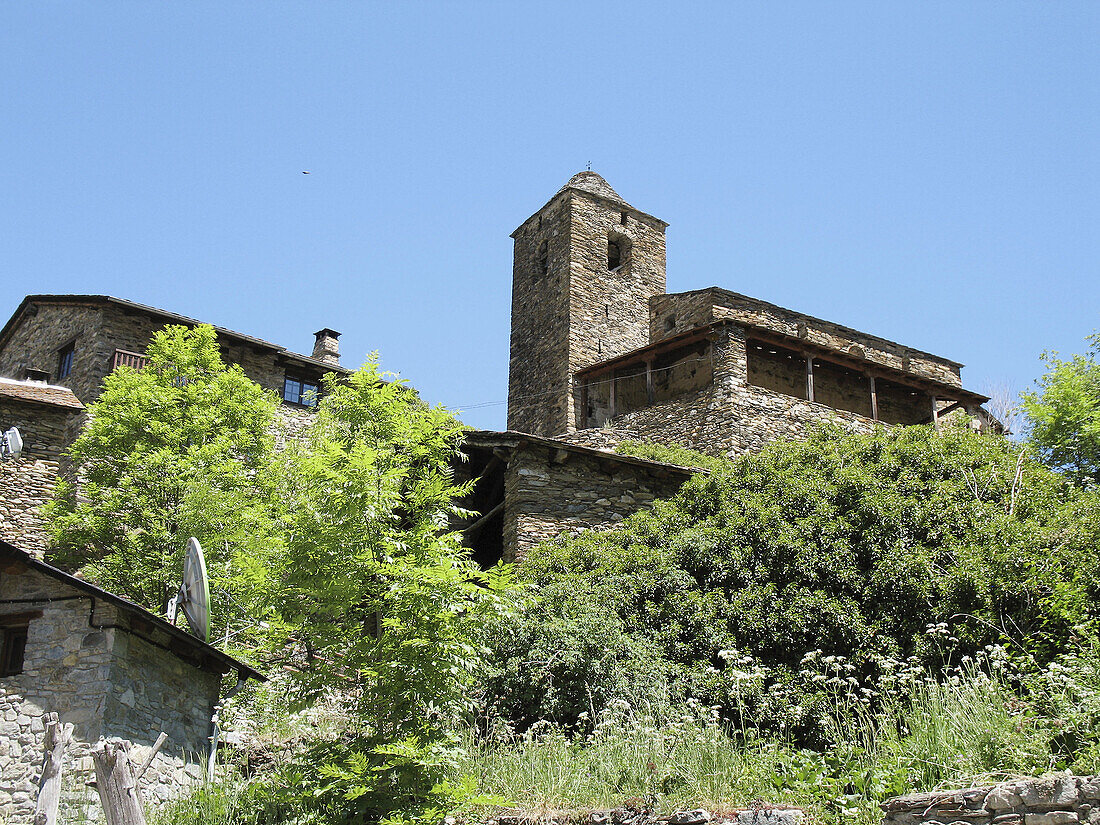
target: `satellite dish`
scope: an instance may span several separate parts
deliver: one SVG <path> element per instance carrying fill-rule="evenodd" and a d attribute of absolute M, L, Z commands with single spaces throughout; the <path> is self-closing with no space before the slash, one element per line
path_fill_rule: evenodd
<path fill-rule="evenodd" d="M 13 427 L 4 433 L 0 442 L 0 457 L 7 459 L 18 459 L 21 454 L 23 447 L 23 441 L 20 433 L 17 428 Z"/>
<path fill-rule="evenodd" d="M 179 590 L 169 603 L 167 612 L 169 621 L 174 624 L 181 607 L 193 634 L 205 642 L 209 641 L 210 621 L 210 611 L 209 582 L 203 552 L 197 538 L 191 537 L 188 541 L 184 563 L 183 580 Z"/>

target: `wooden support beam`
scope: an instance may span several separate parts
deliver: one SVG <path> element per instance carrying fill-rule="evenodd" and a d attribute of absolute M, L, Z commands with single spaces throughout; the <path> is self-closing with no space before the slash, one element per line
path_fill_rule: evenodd
<path fill-rule="evenodd" d="M 615 372 L 613 369 L 609 375 L 609 418 L 614 419 L 616 412 L 616 379 Z"/>
<path fill-rule="evenodd" d="M 813 402 L 814 398 L 813 357 L 810 353 L 804 351 L 803 356 L 805 360 L 806 392 L 807 400 Z"/>
<path fill-rule="evenodd" d="M 646 367 L 646 378 L 647 404 L 652 405 L 655 403 L 655 390 L 653 374 L 653 360 L 647 360 L 645 365 Z"/>
<path fill-rule="evenodd" d="M 930 396 L 931 400 L 932 421 L 937 431 L 940 427 L 938 404 L 938 399 L 934 394 Z"/>
<path fill-rule="evenodd" d="M 462 533 L 467 536 L 471 536 L 478 532 L 490 520 L 504 508 L 506 502 L 502 501 L 468 527 L 462 530 Z"/>
<path fill-rule="evenodd" d="M 871 402 L 872 420 L 879 421 L 876 381 L 875 377 L 873 373 L 869 373 L 868 375 L 870 390 Z"/>

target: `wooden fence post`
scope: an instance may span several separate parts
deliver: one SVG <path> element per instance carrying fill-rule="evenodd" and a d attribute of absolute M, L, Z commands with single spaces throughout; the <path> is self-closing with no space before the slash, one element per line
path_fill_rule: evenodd
<path fill-rule="evenodd" d="M 61 724 L 57 713 L 47 713 L 45 717 L 44 756 L 34 820 L 34 825 L 57 825 L 58 810 L 64 765 L 65 751 L 72 738 L 73 723 Z"/>
<path fill-rule="evenodd" d="M 91 751 L 97 778 L 97 788 L 104 811 L 107 825 L 146 825 L 133 767 L 130 760 L 128 743 L 116 738 L 100 740 Z"/>

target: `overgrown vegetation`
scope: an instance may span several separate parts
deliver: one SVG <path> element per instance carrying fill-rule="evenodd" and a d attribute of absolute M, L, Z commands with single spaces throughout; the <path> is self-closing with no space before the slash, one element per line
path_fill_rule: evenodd
<path fill-rule="evenodd" d="M 454 485 L 449 470 L 462 442 L 459 422 L 379 373 L 373 361 L 345 382 L 329 378 L 309 437 L 275 457 L 265 445 L 252 470 L 269 540 L 236 561 L 237 598 L 261 621 L 254 635 L 276 679 L 239 699 L 228 715 L 253 736 L 248 764 L 224 766 L 218 780 L 157 814 L 162 825 L 306 825 L 310 823 L 437 822 L 449 813 L 475 821 L 504 803 L 532 811 L 637 805 L 664 812 L 689 806 L 736 807 L 759 800 L 800 805 L 825 822 L 877 822 L 877 802 L 893 794 L 1055 769 L 1100 772 L 1100 646 L 1097 642 L 1100 491 L 1092 481 L 1089 415 L 1057 411 L 1046 430 L 1034 406 L 1031 442 L 1024 446 L 964 429 L 894 428 L 863 436 L 828 430 L 733 461 L 655 445 L 624 444 L 630 454 L 702 469 L 673 497 L 611 529 L 548 542 L 523 561 L 515 589 L 508 569 L 477 570 L 448 528 L 465 487 Z M 160 451 L 203 457 L 206 442 L 182 412 L 207 376 L 222 373 L 206 354 L 194 376 L 167 382 L 169 417 L 152 432 L 180 423 L 194 434 L 151 446 L 139 437 L 111 448 L 133 447 L 134 480 L 189 465 Z M 101 576 L 126 571 L 110 558 L 117 530 L 126 553 L 144 553 L 143 521 L 103 525 L 71 503 L 56 507 L 60 536 L 94 528 L 105 531 L 89 569 Z M 1057 362 L 1029 403 L 1095 412 L 1089 381 L 1093 354 Z M 210 344 L 173 332 L 159 361 L 167 373 Z M 88 476 L 106 506 L 127 506 L 131 475 Z M 76 455 L 91 474 L 115 434 L 104 426 Z M 221 472 L 230 505 L 244 493 L 232 468 Z M 182 492 L 185 514 L 221 488 Z M 195 468 L 241 459 L 243 446 L 230 446 Z M 170 530 L 160 530 L 141 564 L 152 566 Z M 122 373 L 117 392 L 141 392 L 137 374 Z M 122 421 L 140 416 L 112 395 Z M 174 531 L 198 521 L 175 517 Z"/>

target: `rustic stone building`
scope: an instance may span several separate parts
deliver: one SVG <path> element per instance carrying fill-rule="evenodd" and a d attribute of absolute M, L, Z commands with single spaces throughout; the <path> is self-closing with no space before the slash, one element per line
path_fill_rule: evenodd
<path fill-rule="evenodd" d="M 235 673 L 238 681 L 262 677 L 257 671 L 138 606 L 38 560 L 6 542 L 0 541 L 0 820 L 31 822 L 43 752 L 44 714 L 52 712 L 75 727 L 68 755 L 64 821 L 77 821 L 89 801 L 87 749 L 101 737 L 121 737 L 134 743 L 140 759 L 162 731 L 170 737 L 142 781 L 146 799 L 163 799 L 201 777 L 212 735 L 212 717 L 224 674 Z"/>
<path fill-rule="evenodd" d="M 812 425 L 829 420 L 860 431 L 882 424 L 928 424 L 955 410 L 965 410 L 984 426 L 991 421 L 980 407 L 988 398 L 961 388 L 960 363 L 716 287 L 677 294 L 665 294 L 665 223 L 627 204 L 596 172 L 580 172 L 515 231 L 508 427 L 541 436 L 590 441 L 586 429 L 603 428 L 602 442 L 613 444 L 618 430 L 628 430 L 646 439 L 694 448 L 708 453 L 734 455 L 757 448 L 771 440 L 804 436 Z"/>
<path fill-rule="evenodd" d="M 140 368 L 145 362 L 144 352 L 153 333 L 169 324 L 197 325 L 198 321 L 167 311 L 108 296 L 84 295 L 31 295 L 24 298 L 0 334 L 0 431 L 16 425 L 25 439 L 24 457 L 0 464 L 0 505 L 6 509 L 0 524 L 0 537 L 28 550 L 41 551 L 46 540 L 38 508 L 48 500 L 61 467 L 61 455 L 78 433 L 84 419 L 84 406 L 98 398 L 105 377 L 121 364 Z M 339 364 L 338 333 L 328 328 L 317 331 L 311 356 L 296 354 L 267 341 L 215 326 L 224 361 L 239 364 L 251 379 L 279 395 L 278 425 L 280 438 L 302 431 L 308 420 L 322 376 L 327 372 L 350 373 Z"/>

